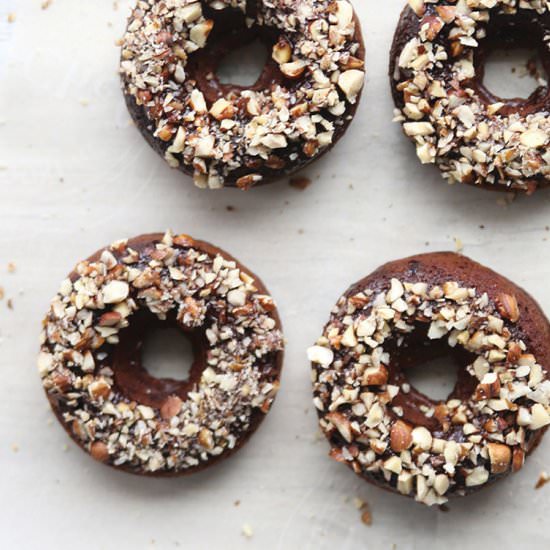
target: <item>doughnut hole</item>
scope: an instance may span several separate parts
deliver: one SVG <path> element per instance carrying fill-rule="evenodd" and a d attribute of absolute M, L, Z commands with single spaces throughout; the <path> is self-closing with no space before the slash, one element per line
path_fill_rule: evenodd
<path fill-rule="evenodd" d="M 265 44 L 258 39 L 256 39 L 248 45 L 247 45 L 229 52 L 219 63 L 216 73 L 218 80 L 223 84 L 231 84 L 241 86 L 252 86 L 257 82 L 263 70 L 267 60 L 270 55 Z"/>
<path fill-rule="evenodd" d="M 205 47 L 198 50 L 190 56 L 186 69 L 189 77 L 197 82 L 197 86 L 203 94 L 209 106 L 221 97 L 232 100 L 240 96 L 241 92 L 245 90 L 257 91 L 270 90 L 273 84 L 292 89 L 301 79 L 287 79 L 280 70 L 279 66 L 272 58 L 273 47 L 280 38 L 280 31 L 266 26 L 253 25 L 249 27 L 241 10 L 227 8 L 222 10 L 206 10 L 207 17 L 215 22 Z"/>
<path fill-rule="evenodd" d="M 443 356 L 437 357 L 427 360 L 415 368 L 408 369 L 406 376 L 409 383 L 415 390 L 435 401 L 442 401 L 447 399 L 454 389 L 457 382 L 459 366 L 451 352 Z"/>
<path fill-rule="evenodd" d="M 544 68 L 536 49 L 512 48 L 510 49 L 494 49 L 488 53 L 486 57 L 483 84 L 493 95 L 503 98 L 519 98 L 526 99 L 536 91 L 546 77 Z"/>
<path fill-rule="evenodd" d="M 550 101 L 550 90 L 547 85 L 550 74 L 550 53 L 544 41 L 544 29 L 541 22 L 528 13 L 521 11 L 515 16 L 498 15 L 493 17 L 487 29 L 487 36 L 480 41 L 474 57 L 476 76 L 472 85 L 488 105 L 500 102 L 507 104 L 498 113 L 504 115 L 519 112 L 525 115 L 545 109 Z"/>
<path fill-rule="evenodd" d="M 142 350 L 142 361 L 144 367 L 150 375 L 156 378 L 167 378 L 180 381 L 184 381 L 188 379 L 193 358 L 193 350 L 192 345 L 189 339 L 182 331 L 170 326 L 161 326 L 152 331 L 146 338 L 143 343 Z"/>
<path fill-rule="evenodd" d="M 401 386 L 408 383 L 411 390 L 407 393 L 402 391 L 393 399 L 393 406 L 403 407 L 403 419 L 414 425 L 424 426 L 433 431 L 438 429 L 439 423 L 435 418 L 425 415 L 424 411 L 450 399 L 467 400 L 473 393 L 477 384 L 476 378 L 469 374 L 466 367 L 474 361 L 476 356 L 458 345 L 453 348 L 449 346 L 446 338 L 438 340 L 430 340 L 427 335 L 428 326 L 420 322 L 411 334 L 406 337 L 401 346 L 395 346 L 390 350 L 389 383 Z"/>
<path fill-rule="evenodd" d="M 105 362 L 113 367 L 115 383 L 120 391 L 129 399 L 148 406 L 160 408 L 168 397 L 175 395 L 184 400 L 198 381 L 205 367 L 207 342 L 203 329 L 191 330 L 183 329 L 177 322 L 173 313 L 163 322 L 149 312 L 142 310 L 130 317 L 130 325 L 120 333 L 120 343 L 115 346 Z"/>

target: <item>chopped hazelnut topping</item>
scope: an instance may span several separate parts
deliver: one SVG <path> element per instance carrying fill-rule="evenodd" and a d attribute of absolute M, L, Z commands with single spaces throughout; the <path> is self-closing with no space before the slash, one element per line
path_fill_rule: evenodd
<path fill-rule="evenodd" d="M 307 352 L 313 368 L 314 403 L 320 418 L 320 425 L 332 444 L 331 456 L 366 477 L 384 478 L 393 489 L 428 505 L 444 504 L 450 495 L 462 494 L 466 487 L 477 487 L 488 482 L 491 477 L 519 470 L 535 439 L 531 434 L 550 425 L 550 384 L 543 369 L 518 336 L 519 315 L 515 297 L 500 294 L 496 299 L 453 281 L 444 281 L 439 285 L 393 278 L 385 281 L 382 288 L 377 284 L 355 287 L 339 300 L 321 337 Z M 397 395 L 410 393 L 410 384 L 392 385 L 387 366 L 392 365 L 391 350 L 404 345 L 408 336 L 421 324 L 427 326 L 429 339 L 445 339 L 451 347 L 460 346 L 475 357 L 465 370 L 479 382 L 472 396 L 464 400 L 452 399 L 433 408 L 418 409 L 430 420 L 434 415 L 441 423 L 439 437 L 423 425 L 412 425 L 403 408 L 392 403 Z"/>
<path fill-rule="evenodd" d="M 56 406 L 62 421 L 78 443 L 87 449 L 95 459 L 139 473 L 160 471 L 179 472 L 198 466 L 238 446 L 241 435 L 246 437 L 257 412 L 267 413 L 279 387 L 278 371 L 273 368 L 283 347 L 283 338 L 274 314 L 275 308 L 270 297 L 257 292 L 253 278 L 222 253 L 208 253 L 188 236 L 167 234 L 152 242 L 140 252 L 134 252 L 126 240 L 115 243 L 101 253 L 98 260 L 80 262 L 53 300 L 45 321 L 38 367 L 44 388 Z M 137 402 L 127 397 L 115 384 L 113 349 L 118 344 L 118 333 L 132 322 L 132 316 L 139 310 L 146 310 L 163 321 L 172 311 L 179 324 L 189 330 L 203 330 L 208 344 L 206 348 L 206 368 L 190 390 L 186 399 L 171 394 L 157 407 Z"/>
<path fill-rule="evenodd" d="M 205 15 L 207 7 L 217 10 L 236 7 L 248 15 L 245 2 L 229 0 L 208 0 L 204 2 L 140 0 L 133 11 L 123 40 L 120 69 L 126 95 L 132 97 L 154 126 L 154 135 L 169 165 L 193 174 L 196 185 L 203 188 L 220 188 L 227 182 L 245 190 L 263 181 L 263 175 L 299 167 L 332 146 L 337 129 L 348 123 L 362 86 L 365 74 L 361 46 L 357 40 L 356 23 L 351 4 L 346 0 L 302 0 L 299 5 L 286 9 L 268 2 L 258 2 L 251 24 L 276 30 L 279 34 L 272 50 L 272 57 L 279 66 L 281 83 L 264 90 L 245 89 L 220 98 L 210 106 L 188 68 L 188 62 L 196 51 L 208 47 L 209 37 L 216 23 Z M 251 165 L 250 172 L 243 174 L 241 169 Z"/>
<path fill-rule="evenodd" d="M 504 14 L 510 18 L 522 11 L 532 13 L 533 18 L 543 19 L 549 15 L 550 3 L 536 0 L 472 0 L 453 2 L 438 0 L 409 0 L 410 11 L 405 12 L 399 30 L 405 25 L 411 30 L 395 61 L 393 74 L 395 90 L 398 96 L 396 121 L 402 122 L 404 133 L 415 143 L 418 157 L 422 163 L 435 163 L 449 183 L 466 183 L 491 186 L 530 193 L 550 177 L 550 156 L 546 152 L 550 143 L 550 115 L 547 109 L 541 108 L 537 111 L 503 113 L 504 102 L 488 104 L 472 84 L 476 77 L 474 62 L 480 39 L 486 36 L 491 20 Z M 408 23 L 410 17 L 418 17 L 418 24 Z M 400 33 L 395 40 L 403 38 Z"/>

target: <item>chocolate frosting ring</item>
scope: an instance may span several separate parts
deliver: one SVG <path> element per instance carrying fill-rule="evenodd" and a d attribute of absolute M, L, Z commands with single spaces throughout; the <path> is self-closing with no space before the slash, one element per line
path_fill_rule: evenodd
<path fill-rule="evenodd" d="M 469 494 L 520 469 L 526 456 L 536 447 L 550 422 L 550 324 L 532 297 L 507 279 L 465 257 L 452 253 L 433 253 L 415 256 L 386 264 L 350 288 L 338 301 L 320 339 L 307 351 L 313 367 L 314 401 L 322 429 L 331 445 L 330 455 L 370 482 L 428 505 L 442 505 L 451 497 Z M 416 368 L 427 359 L 448 353 L 452 354 L 451 366 L 459 365 L 458 381 L 448 398 L 437 401 L 419 392 L 407 381 L 407 369 Z"/>
<path fill-rule="evenodd" d="M 550 87 L 541 84 L 528 98 L 501 98 L 490 92 L 483 84 L 484 66 L 487 53 L 496 48 L 527 47 L 537 49 L 546 72 L 550 76 L 550 10 L 547 2 L 495 0 L 489 9 L 483 0 L 462 2 L 412 0 L 401 14 L 390 53 L 390 75 L 393 98 L 397 109 L 395 120 L 402 123 L 404 132 L 416 145 L 417 155 L 423 164 L 435 163 L 449 183 L 465 183 L 493 190 L 533 193 L 536 189 L 548 186 L 550 181 Z"/>
<path fill-rule="evenodd" d="M 125 97 L 131 115 L 147 141 L 173 167 L 193 176 L 196 185 L 202 188 L 236 187 L 246 189 L 294 172 L 328 151 L 345 132 L 355 113 L 364 81 L 364 49 L 359 22 L 348 0 L 278 0 L 274 3 L 263 0 L 214 0 L 161 2 L 149 0 L 139 2 L 129 20 L 122 47 L 121 72 Z M 226 54 L 255 40 L 260 39 L 271 52 L 255 85 L 247 87 L 221 83 L 216 75 L 218 64 Z"/>
<path fill-rule="evenodd" d="M 97 460 L 132 473 L 146 475 L 175 475 L 192 473 L 227 457 L 242 446 L 256 429 L 269 410 L 279 387 L 283 350 L 281 326 L 274 302 L 261 281 L 237 261 L 221 249 L 185 235 L 153 234 L 116 242 L 80 263 L 62 284 L 45 319 L 38 364 L 45 391 L 57 418 L 75 442 Z M 171 326 L 180 328 L 192 343 L 194 358 L 187 380 L 155 378 L 141 365 L 142 341 L 153 328 Z"/>

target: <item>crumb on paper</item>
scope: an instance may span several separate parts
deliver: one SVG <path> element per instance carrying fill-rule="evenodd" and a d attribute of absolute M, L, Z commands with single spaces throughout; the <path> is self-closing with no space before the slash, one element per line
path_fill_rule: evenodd
<path fill-rule="evenodd" d="M 540 474 L 535 486 L 535 489 L 539 489 L 543 487 L 544 485 L 550 481 L 550 476 L 546 471 L 542 471 Z"/>
<path fill-rule="evenodd" d="M 247 538 L 251 538 L 253 535 L 253 531 L 251 526 L 247 523 L 244 523 L 242 527 L 242 534 Z"/>
<path fill-rule="evenodd" d="M 233 503 L 235 507 L 238 507 L 240 505 L 241 501 L 239 500 L 235 500 L 234 503 Z"/>
<path fill-rule="evenodd" d="M 8 309 L 12 310 L 14 309 L 13 304 L 13 303 L 12 299 L 8 299 L 7 301 L 7 305 Z"/>
<path fill-rule="evenodd" d="M 79 102 L 83 107 L 87 107 L 90 103 L 90 101 L 86 98 L 81 98 L 80 100 L 79 98 Z"/>
<path fill-rule="evenodd" d="M 8 23 L 14 23 L 16 20 L 16 14 L 12 12 L 8 14 L 7 19 Z"/>
<path fill-rule="evenodd" d="M 358 497 L 354 497 L 352 502 L 355 507 L 361 514 L 361 519 L 362 523 L 368 526 L 372 525 L 372 515 L 368 503 L 362 499 Z"/>
<path fill-rule="evenodd" d="M 14 444 L 11 445 L 11 448 L 14 453 L 15 453 L 19 452 L 20 448 L 19 445 L 14 443 Z"/>
<path fill-rule="evenodd" d="M 119 38 L 114 41 L 115 46 L 120 47 L 124 44 L 124 40 L 121 38 Z"/>
<path fill-rule="evenodd" d="M 455 251 L 459 253 L 462 253 L 464 249 L 464 247 L 463 243 L 461 239 L 457 237 L 454 237 L 455 247 Z"/>
<path fill-rule="evenodd" d="M 507 207 L 515 200 L 516 196 L 514 193 L 506 193 L 505 196 L 499 197 L 496 201 L 497 205 L 503 207 Z"/>
<path fill-rule="evenodd" d="M 8 273 L 14 273 L 16 270 L 16 264 L 13 262 L 9 262 L 7 265 L 7 269 Z"/>
<path fill-rule="evenodd" d="M 46 10 L 50 7 L 53 2 L 53 0 L 44 0 L 41 4 L 41 8 L 42 10 Z"/>
<path fill-rule="evenodd" d="M 365 505 L 365 501 L 358 497 L 354 497 L 353 499 L 353 503 L 356 508 L 356 509 L 361 510 Z"/>
<path fill-rule="evenodd" d="M 231 205 L 227 205 L 226 208 L 226 209 L 228 212 L 232 212 L 235 211 L 235 207 Z"/>
<path fill-rule="evenodd" d="M 5 291 L 4 291 L 3 287 L 0 287 L 0 300 L 2 300 L 3 299 L 5 295 Z"/>
<path fill-rule="evenodd" d="M 363 512 L 361 516 L 361 520 L 365 525 L 370 526 L 372 525 L 372 518 L 369 510 L 368 509 L 364 511 Z"/>
<path fill-rule="evenodd" d="M 299 177 L 295 177 L 290 179 L 289 181 L 289 185 L 294 188 L 301 191 L 306 189 L 311 183 L 312 183 L 310 179 L 306 177 L 303 176 Z"/>

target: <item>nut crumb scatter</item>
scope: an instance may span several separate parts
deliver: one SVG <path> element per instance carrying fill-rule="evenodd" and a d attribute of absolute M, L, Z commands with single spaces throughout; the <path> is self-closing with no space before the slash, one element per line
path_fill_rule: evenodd
<path fill-rule="evenodd" d="M 16 264 L 13 262 L 9 262 L 7 266 L 7 269 L 8 273 L 15 273 L 16 269 Z"/>
<path fill-rule="evenodd" d="M 462 253 L 464 249 L 463 241 L 460 238 L 456 237 L 454 239 L 455 247 L 455 251 L 459 253 Z"/>
<path fill-rule="evenodd" d="M 283 339 L 274 303 L 261 284 L 234 260 L 220 250 L 185 235 L 173 235 L 169 232 L 164 235 L 149 235 L 130 240 L 117 241 L 88 260 L 80 262 L 61 286 L 44 321 L 38 365 L 44 388 L 56 414 L 76 442 L 96 459 L 137 474 L 183 473 L 208 464 L 239 448 L 269 410 L 279 386 Z M 144 403 L 128 396 L 130 389 L 123 384 L 116 357 L 127 327 L 131 330 L 145 314 L 162 321 L 172 318 L 183 331 L 204 334 L 204 361 L 185 395 L 172 393 L 161 397 L 158 405 Z"/>
<path fill-rule="evenodd" d="M 370 510 L 369 504 L 365 501 L 360 498 L 356 497 L 352 499 L 355 507 L 361 514 L 361 520 L 364 524 L 369 526 L 372 525 L 372 516 Z"/>
<path fill-rule="evenodd" d="M 313 367 L 314 404 L 319 415 L 321 428 L 331 444 L 330 457 L 343 463 L 365 478 L 428 505 L 444 505 L 450 495 L 463 495 L 501 475 L 519 470 L 542 430 L 550 424 L 550 379 L 532 351 L 520 337 L 516 327 L 523 314 L 514 295 L 501 293 L 494 300 L 486 293 L 452 280 L 443 280 L 438 285 L 422 279 L 421 267 L 413 267 L 414 280 L 391 278 L 387 274 L 399 269 L 389 263 L 383 279 L 377 280 L 377 273 L 354 286 L 338 301 L 321 337 L 307 352 Z M 397 375 L 391 374 L 392 356 L 420 326 L 426 327 L 428 340 L 447 342 L 450 347 L 465 350 L 473 358 L 465 368 L 475 386 L 472 395 L 462 400 L 451 397 L 432 406 L 421 405 L 419 411 L 428 419 L 437 417 L 440 428 L 429 430 L 421 425 L 413 426 L 403 418 L 403 406 L 408 406 L 410 387 Z M 418 261 L 419 265 L 442 261 L 435 258 Z M 462 262 L 470 261 L 455 255 Z"/>
<path fill-rule="evenodd" d="M 540 101 L 531 100 L 523 110 L 487 95 L 479 86 L 476 56 L 494 26 L 505 17 L 520 18 L 538 29 L 532 35 L 541 34 L 541 48 L 550 48 L 550 36 L 546 22 L 550 11 L 550 4 L 544 0 L 459 0 L 455 3 L 439 0 L 409 0 L 409 5 L 403 13 L 394 41 L 392 67 L 394 97 L 397 105 L 395 120 L 402 123 L 404 133 L 415 143 L 417 155 L 422 163 L 435 163 L 449 183 L 466 183 L 504 190 L 521 191 L 531 194 L 537 187 L 549 185 L 550 179 L 550 115 L 546 88 L 541 88 Z"/>
<path fill-rule="evenodd" d="M 253 535 L 253 530 L 251 526 L 247 523 L 244 523 L 242 527 L 242 534 L 247 538 L 251 538 Z"/>
<path fill-rule="evenodd" d="M 16 20 L 16 14 L 14 13 L 9 13 L 7 17 L 8 24 L 9 23 L 14 23 Z"/>
<path fill-rule="evenodd" d="M 539 477 L 535 486 L 535 489 L 540 489 L 550 481 L 550 477 L 548 473 L 544 471 L 540 473 Z"/>
<path fill-rule="evenodd" d="M 41 8 L 42 10 L 46 10 L 52 5 L 53 1 L 54 0 L 46 0 L 41 3 Z"/>
<path fill-rule="evenodd" d="M 153 135 L 151 139 L 170 166 L 192 174 L 196 185 L 202 188 L 218 188 L 228 185 L 248 189 L 270 178 L 289 173 L 303 166 L 332 146 L 352 118 L 364 81 L 363 49 L 352 5 L 346 0 L 208 0 L 192 2 L 188 0 L 171 0 L 167 2 L 139 0 L 130 18 L 121 51 L 121 71 L 124 89 L 130 110 L 144 125 L 151 120 Z M 273 29 L 280 35 L 271 52 L 275 80 L 269 89 L 237 89 L 213 100 L 194 72 L 193 57 L 210 49 L 209 36 L 221 22 L 221 12 L 231 7 L 247 14 L 245 33 L 251 29 Z"/>
<path fill-rule="evenodd" d="M 372 516 L 370 511 L 368 507 L 368 505 L 366 505 L 363 509 L 361 515 L 361 519 L 362 523 L 368 526 L 372 526 Z"/>
<path fill-rule="evenodd" d="M 312 183 L 310 179 L 306 177 L 296 177 L 290 179 L 289 184 L 296 189 L 301 190 L 305 190 Z"/>

